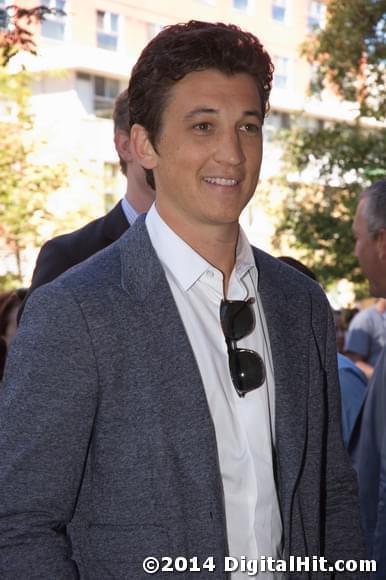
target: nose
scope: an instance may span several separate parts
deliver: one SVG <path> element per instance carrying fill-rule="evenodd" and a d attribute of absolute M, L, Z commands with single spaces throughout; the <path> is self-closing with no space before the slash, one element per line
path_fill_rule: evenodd
<path fill-rule="evenodd" d="M 239 133 L 234 130 L 229 130 L 223 132 L 218 141 L 215 153 L 215 161 L 219 163 L 231 165 L 240 165 L 245 161 L 245 157 Z"/>

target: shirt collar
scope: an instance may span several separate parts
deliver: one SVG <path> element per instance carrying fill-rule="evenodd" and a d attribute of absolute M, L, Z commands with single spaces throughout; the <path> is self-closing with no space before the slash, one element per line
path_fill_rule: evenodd
<path fill-rule="evenodd" d="M 215 268 L 201 256 L 171 229 L 161 217 L 157 210 L 154 202 L 147 214 L 145 222 L 153 246 L 163 266 L 169 270 L 183 290 L 188 291 L 201 277 L 208 270 L 215 270 Z M 253 269 L 257 271 L 252 249 L 244 232 L 240 225 L 239 236 L 236 251 L 236 263 L 234 273 L 240 280 L 249 271 Z"/>
<path fill-rule="evenodd" d="M 257 269 L 252 248 L 244 231 L 240 225 L 239 230 L 239 234 L 238 241 L 236 249 L 236 258 L 235 271 L 236 275 L 240 280 L 248 272 L 252 270 L 257 273 Z"/>
<path fill-rule="evenodd" d="M 129 202 L 126 197 L 122 197 L 121 204 L 122 210 L 129 224 L 129 225 L 133 225 L 137 218 L 139 214 L 138 213 Z"/>

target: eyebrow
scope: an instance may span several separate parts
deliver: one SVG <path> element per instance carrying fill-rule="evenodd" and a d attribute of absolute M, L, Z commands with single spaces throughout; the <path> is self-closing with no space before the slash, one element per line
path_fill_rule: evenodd
<path fill-rule="evenodd" d="M 197 107 L 187 113 L 184 117 L 184 119 L 188 120 L 193 118 L 198 115 L 203 114 L 219 114 L 220 110 L 207 107 Z M 261 113 L 259 110 L 248 110 L 243 112 L 242 117 L 255 117 L 261 122 L 263 121 Z"/>

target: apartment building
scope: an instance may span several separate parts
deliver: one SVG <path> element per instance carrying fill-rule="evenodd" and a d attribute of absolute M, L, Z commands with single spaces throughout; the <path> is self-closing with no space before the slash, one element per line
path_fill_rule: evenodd
<path fill-rule="evenodd" d="M 330 96 L 322 101 L 311 100 L 306 96 L 312 68 L 299 54 L 299 45 L 311 29 L 323 25 L 325 16 L 325 0 L 39 0 L 26 0 L 18 3 L 30 7 L 40 4 L 66 13 L 51 15 L 36 27 L 37 57 L 26 55 L 22 57 L 28 68 L 38 74 L 33 84 L 32 106 L 36 117 L 36 131 L 46 140 L 45 157 L 49 163 L 73 161 L 78 170 L 74 172 L 68 192 L 58 194 L 54 204 L 61 210 L 74 209 L 79 203 L 91 205 L 94 216 L 103 214 L 123 193 L 124 185 L 114 147 L 111 116 L 114 100 L 127 83 L 131 68 L 145 44 L 165 25 L 193 19 L 233 23 L 256 34 L 273 57 L 276 67 L 271 103 L 271 111 L 264 126 L 265 156 L 262 172 L 263 180 L 277 171 L 280 152 L 272 143 L 272 137 L 278 129 L 289 126 L 291 112 L 303 111 L 308 123 L 316 123 L 332 117 L 351 116 Z M 264 209 L 256 202 L 244 213 L 243 223 L 253 241 L 268 250 L 272 228 Z M 12 3 L 7 0 L 0 0 L 0 7 Z"/>

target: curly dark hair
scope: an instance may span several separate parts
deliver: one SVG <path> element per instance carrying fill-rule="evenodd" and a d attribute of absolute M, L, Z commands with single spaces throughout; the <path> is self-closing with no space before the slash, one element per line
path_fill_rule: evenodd
<path fill-rule="evenodd" d="M 261 98 L 263 115 L 269 110 L 269 96 L 272 84 L 273 66 L 272 61 L 260 42 L 253 34 L 243 31 L 235 25 L 227 25 L 223 23 L 213 23 L 194 21 L 167 26 L 145 47 L 132 71 L 128 89 L 130 126 L 137 122 L 146 129 L 152 145 L 156 147 L 160 133 L 163 112 L 166 106 L 171 89 L 175 83 L 190 73 L 210 69 L 217 70 L 227 75 L 246 73 L 253 77 Z"/>

